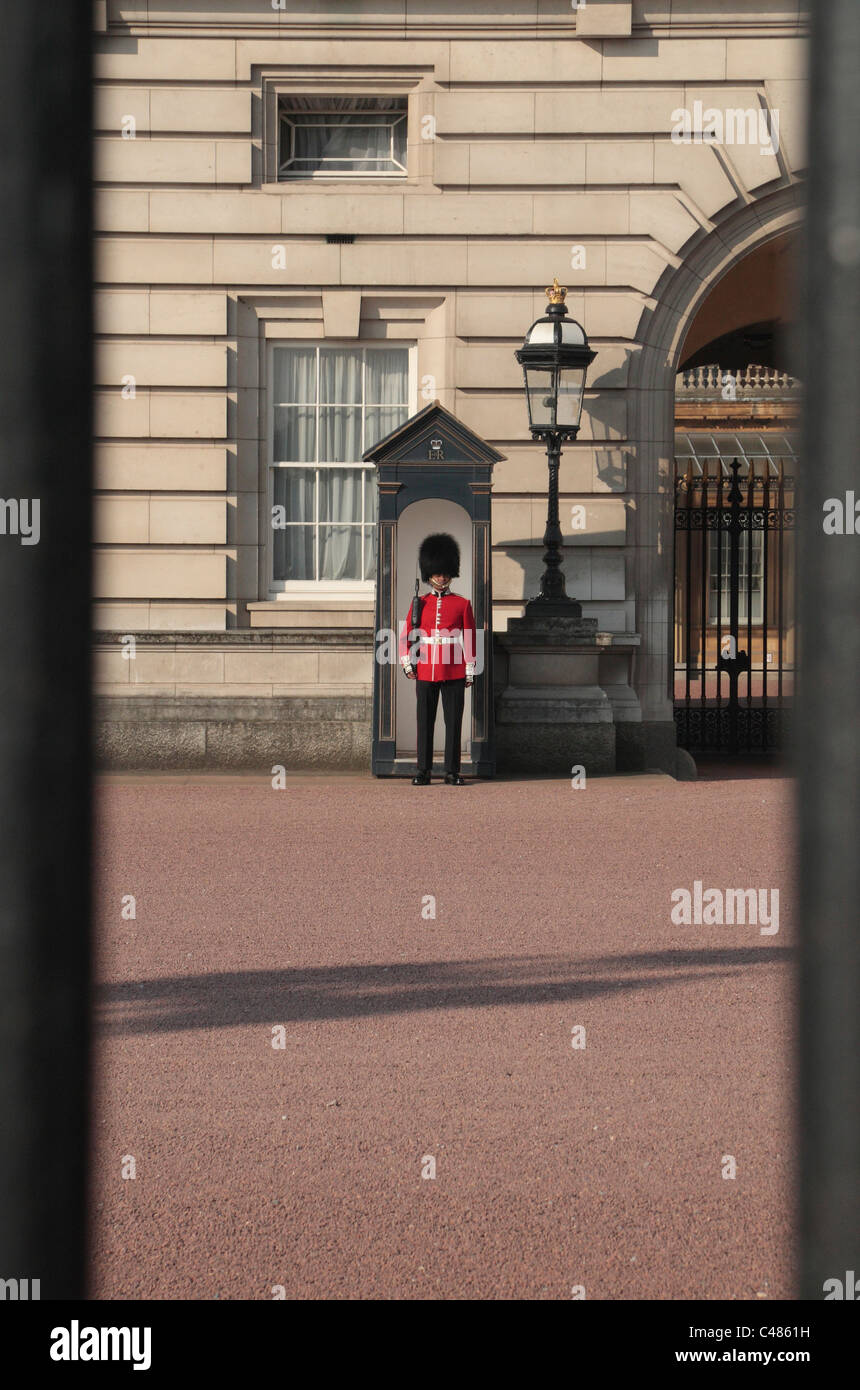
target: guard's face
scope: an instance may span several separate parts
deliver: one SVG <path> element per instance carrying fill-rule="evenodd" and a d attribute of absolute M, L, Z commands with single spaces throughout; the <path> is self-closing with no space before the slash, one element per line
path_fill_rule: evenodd
<path fill-rule="evenodd" d="M 441 588 L 447 587 L 450 582 L 450 576 L 442 574 L 431 575 L 431 583 L 434 587 Z"/>

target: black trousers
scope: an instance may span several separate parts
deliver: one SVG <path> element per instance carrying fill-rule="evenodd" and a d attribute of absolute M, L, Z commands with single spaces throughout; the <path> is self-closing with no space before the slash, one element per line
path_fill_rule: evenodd
<path fill-rule="evenodd" d="M 446 774 L 459 774 L 461 759 L 461 736 L 465 694 L 465 678 L 438 681 L 416 680 L 417 693 L 417 766 L 420 773 L 431 773 L 433 761 L 433 742 L 439 695 L 441 689 L 443 713 L 446 731 L 444 768 Z"/>

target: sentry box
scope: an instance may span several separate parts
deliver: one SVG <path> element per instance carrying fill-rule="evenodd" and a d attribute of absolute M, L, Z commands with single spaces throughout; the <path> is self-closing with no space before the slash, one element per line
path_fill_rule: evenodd
<path fill-rule="evenodd" d="M 414 776 L 416 769 L 416 703 L 414 683 L 407 680 L 399 666 L 398 645 L 416 587 L 418 549 L 425 535 L 444 531 L 455 537 L 461 552 L 460 576 L 451 583 L 452 591 L 471 599 L 476 621 L 476 677 L 467 692 L 463 723 L 462 773 L 487 778 L 495 775 L 495 746 L 493 716 L 491 570 L 491 494 L 493 465 L 505 458 L 435 400 L 376 444 L 362 458 L 376 465 L 378 490 L 378 535 L 372 751 L 372 773 L 377 776 Z M 443 748 L 444 728 L 440 718 L 436 726 L 436 748 Z"/>

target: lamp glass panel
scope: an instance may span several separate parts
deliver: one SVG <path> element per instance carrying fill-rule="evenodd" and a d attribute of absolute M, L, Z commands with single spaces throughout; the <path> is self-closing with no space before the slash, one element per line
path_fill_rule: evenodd
<path fill-rule="evenodd" d="M 563 345 L 569 345 L 582 346 L 586 345 L 586 337 L 584 329 L 577 321 L 569 319 L 561 319 L 561 338 L 560 340 Z"/>
<path fill-rule="evenodd" d="M 533 324 L 526 336 L 526 341 L 530 346 L 554 344 L 556 340 L 554 320 L 542 319 Z"/>
<path fill-rule="evenodd" d="M 560 370 L 558 395 L 557 422 L 559 428 L 578 428 L 581 416 L 586 371 L 584 367 L 565 367 Z"/>
<path fill-rule="evenodd" d="M 554 386 L 555 372 L 554 368 L 529 366 L 524 369 L 525 374 L 530 424 L 532 428 L 555 428 L 555 401 Z"/>

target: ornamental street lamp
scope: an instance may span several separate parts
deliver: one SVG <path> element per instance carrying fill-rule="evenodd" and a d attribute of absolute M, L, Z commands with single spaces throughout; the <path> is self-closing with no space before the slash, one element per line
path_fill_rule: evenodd
<path fill-rule="evenodd" d="M 557 277 L 546 292 L 549 303 L 546 315 L 535 322 L 527 332 L 523 346 L 514 353 L 523 370 L 532 438 L 545 440 L 549 470 L 548 509 L 544 539 L 544 570 L 538 596 L 530 601 L 539 611 L 547 612 L 547 605 L 556 605 L 561 612 L 573 613 L 573 604 L 578 617 L 579 605 L 566 594 L 564 575 L 561 569 L 563 539 L 559 522 L 558 479 L 562 440 L 576 439 L 579 430 L 587 368 L 597 354 L 590 349 L 585 331 L 578 322 L 568 317 L 565 303 L 566 287 L 560 286 Z"/>

